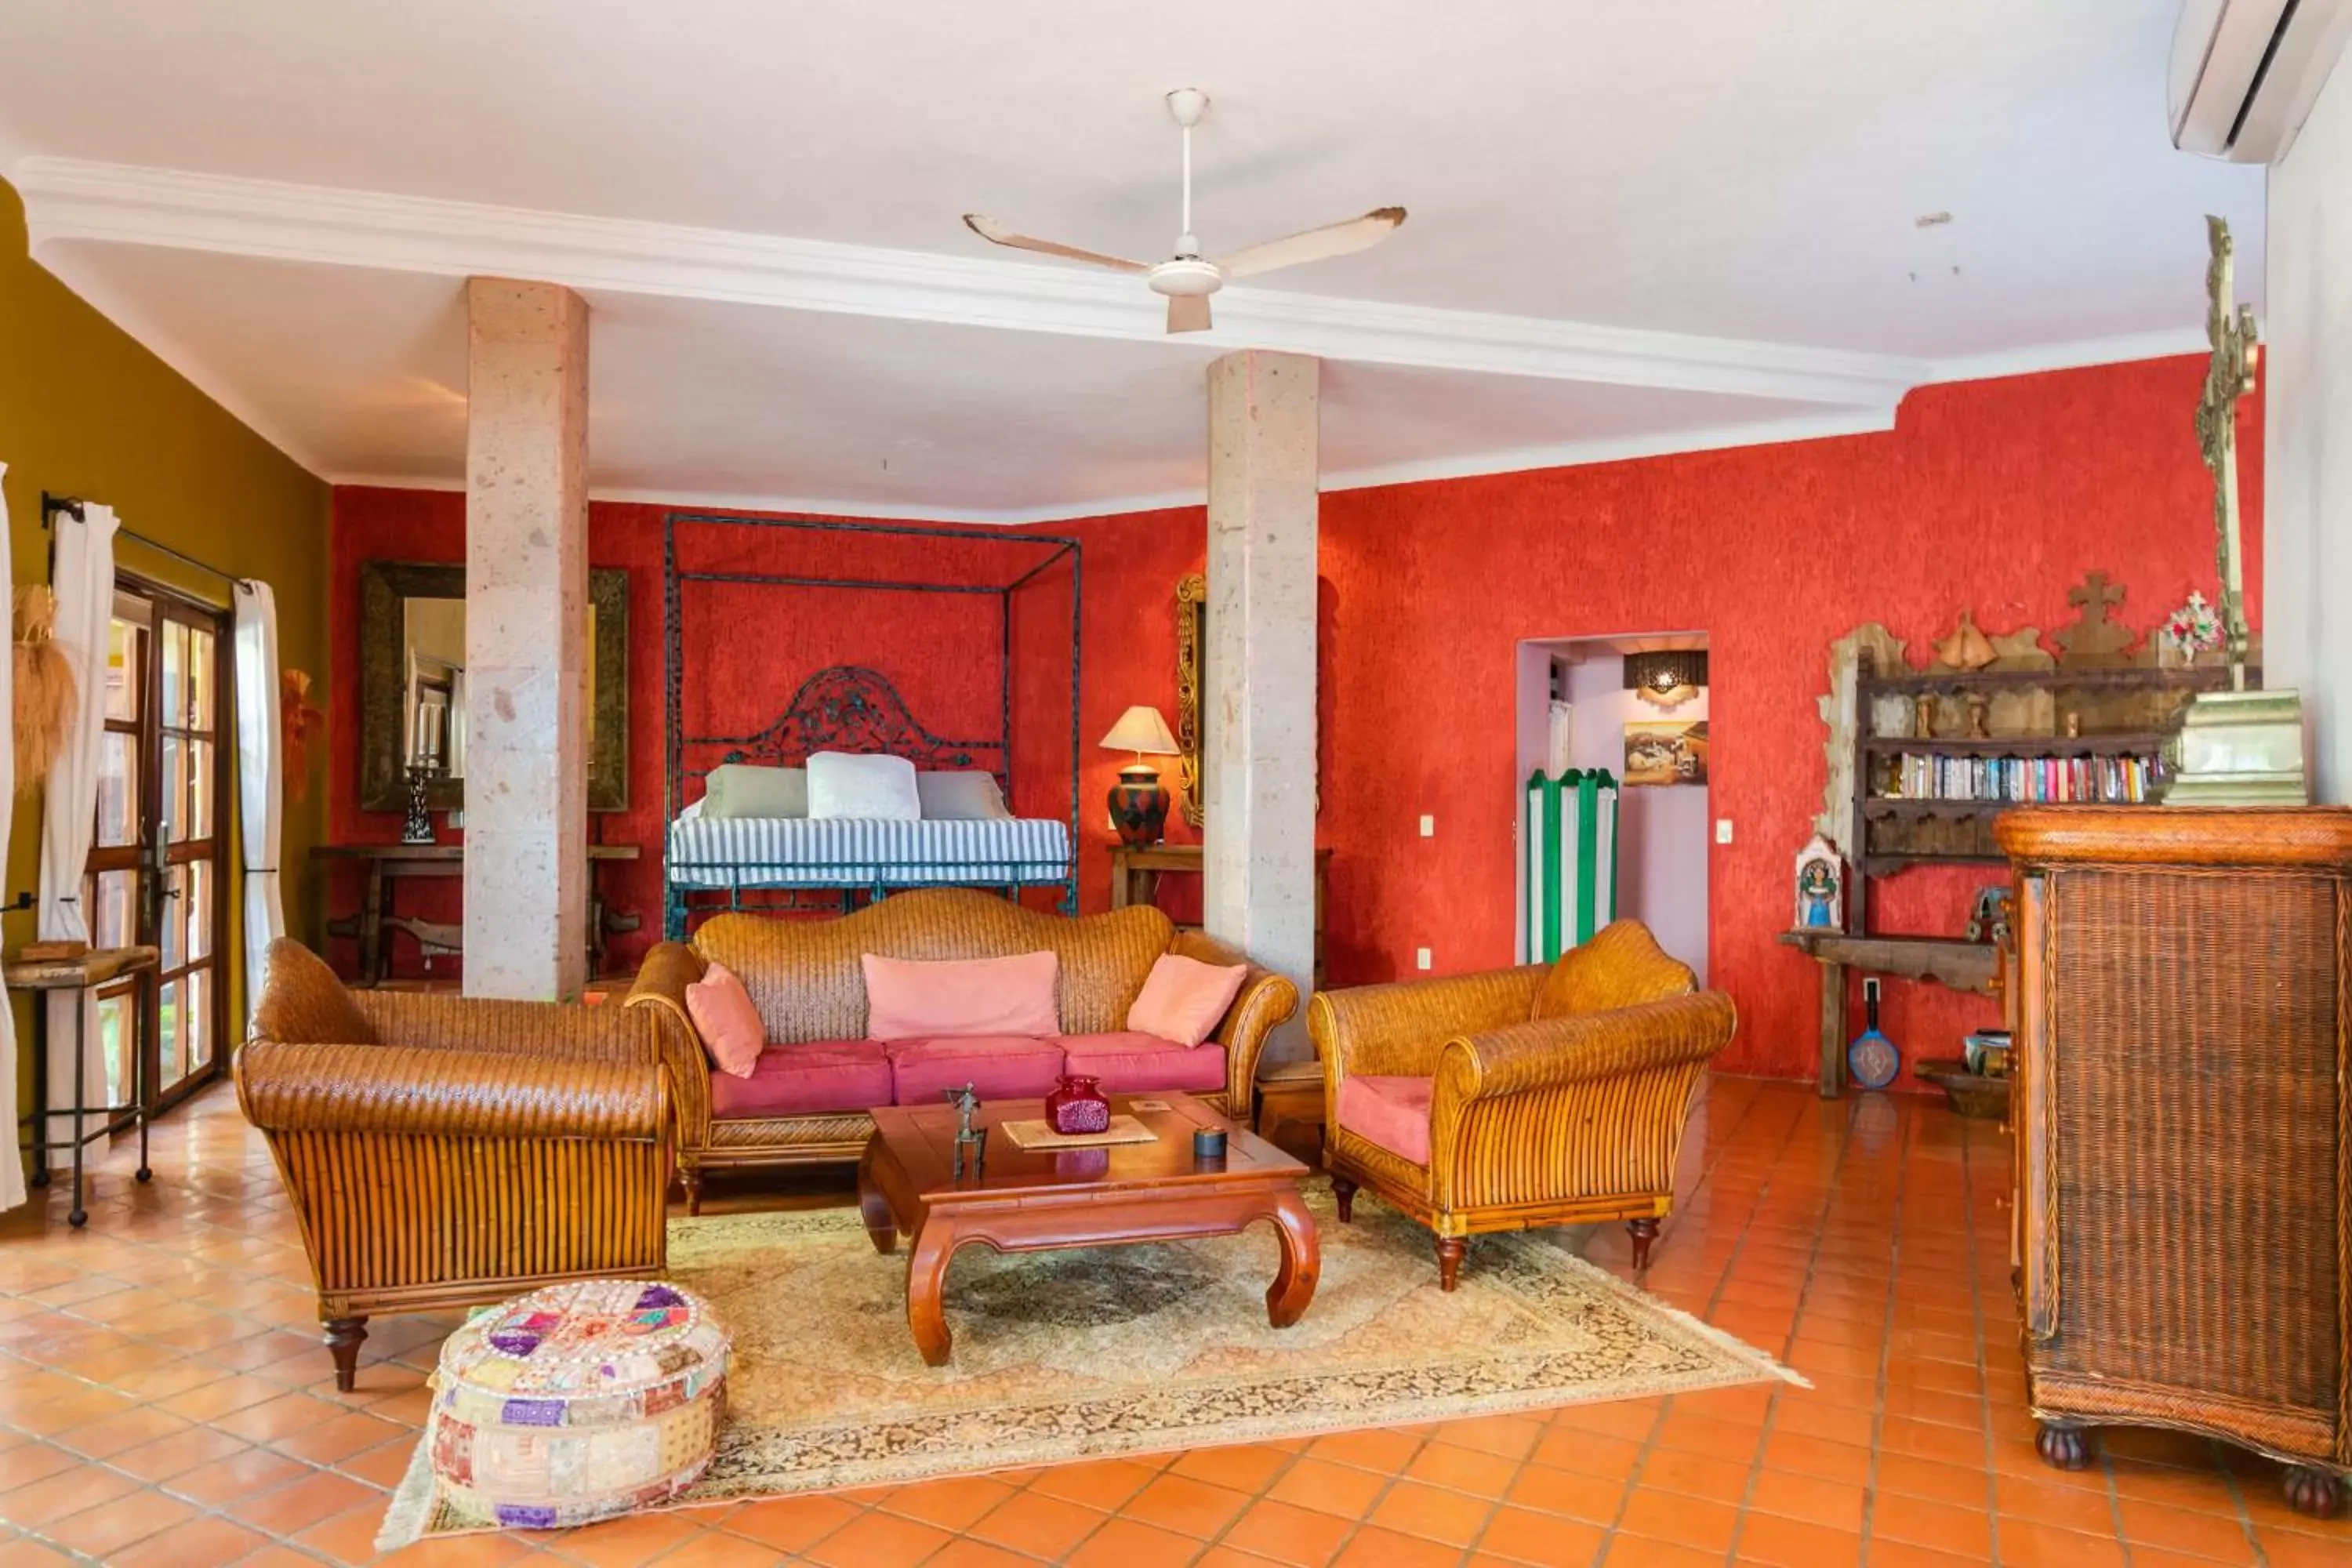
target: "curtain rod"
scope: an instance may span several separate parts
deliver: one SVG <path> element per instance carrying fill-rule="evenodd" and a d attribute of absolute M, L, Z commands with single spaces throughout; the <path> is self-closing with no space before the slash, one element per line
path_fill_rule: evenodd
<path fill-rule="evenodd" d="M 173 559 L 186 566 L 213 575 L 231 584 L 239 592 L 249 592 L 243 578 L 136 531 L 118 524 L 116 531 L 118 535 Z M 54 514 L 64 513 L 79 521 L 85 521 L 85 502 L 79 497 L 58 497 L 44 489 L 41 496 L 42 525 L 45 530 L 51 529 Z"/>

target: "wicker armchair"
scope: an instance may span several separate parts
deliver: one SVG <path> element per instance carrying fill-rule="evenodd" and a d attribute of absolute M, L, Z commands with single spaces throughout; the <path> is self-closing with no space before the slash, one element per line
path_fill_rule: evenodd
<path fill-rule="evenodd" d="M 370 1313 L 449 1309 L 496 1300 L 551 1282 L 583 1277 L 657 1277 L 666 1266 L 665 1203 L 672 1157 L 670 1094 L 652 1018 L 625 1010 L 374 991 L 347 992 L 319 957 L 283 939 L 270 946 L 264 994 L 235 1068 L 240 1107 L 265 1136 L 295 1205 L 339 1388 L 351 1390 Z"/>
<path fill-rule="evenodd" d="M 1619 1218 L 1629 1220 L 1636 1270 L 1645 1268 L 1659 1219 L 1670 1212 L 1679 1143 L 1707 1060 L 1732 1039 L 1737 1013 L 1723 992 L 1697 992 L 1692 971 L 1664 954 L 1638 921 L 1618 921 L 1551 967 L 1538 965 L 1433 980 L 1317 993 L 1309 1004 L 1309 1028 L 1327 1074 L 1327 1165 L 1344 1224 L 1360 1184 L 1433 1230 L 1443 1289 L 1454 1289 L 1469 1235 Z"/>

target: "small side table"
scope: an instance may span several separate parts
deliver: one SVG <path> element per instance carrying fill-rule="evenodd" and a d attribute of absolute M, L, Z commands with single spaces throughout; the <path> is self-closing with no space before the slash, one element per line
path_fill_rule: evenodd
<path fill-rule="evenodd" d="M 1254 1089 L 1253 1128 L 1262 1138 L 1279 1146 L 1279 1134 L 1292 1124 L 1314 1128 L 1318 1148 L 1323 1141 L 1327 1116 L 1325 1076 L 1319 1060 L 1312 1059 L 1266 1064 L 1260 1068 Z"/>
<path fill-rule="evenodd" d="M 0 963 L 6 990 L 34 994 L 32 1111 L 19 1121 L 27 1127 L 34 1163 L 32 1185 L 47 1186 L 50 1179 L 47 1154 L 59 1142 L 47 1137 L 50 1115 L 71 1116 L 72 1203 L 68 1218 L 71 1227 L 86 1226 L 84 1152 L 88 1143 L 110 1131 L 117 1118 L 128 1113 L 137 1121 L 141 1148 L 136 1180 L 150 1181 L 145 1042 L 132 1051 L 133 1079 L 131 1099 L 128 1105 L 94 1107 L 88 1105 L 87 1066 L 88 1007 L 86 1002 L 76 1008 L 72 1106 L 54 1110 L 48 1105 L 47 994 L 64 992 L 81 997 L 92 988 L 158 965 L 160 951 L 152 945 L 93 950 L 77 958 Z M 102 1119 L 95 1131 L 85 1130 L 88 1117 Z"/>

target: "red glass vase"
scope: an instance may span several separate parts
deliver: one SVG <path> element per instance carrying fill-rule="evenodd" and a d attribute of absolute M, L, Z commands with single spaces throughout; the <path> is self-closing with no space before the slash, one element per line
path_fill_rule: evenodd
<path fill-rule="evenodd" d="M 1060 1078 L 1058 1087 L 1045 1098 L 1045 1121 L 1055 1132 L 1065 1135 L 1099 1133 L 1108 1130 L 1110 1111 L 1108 1101 L 1097 1089 L 1096 1077 L 1067 1073 Z"/>

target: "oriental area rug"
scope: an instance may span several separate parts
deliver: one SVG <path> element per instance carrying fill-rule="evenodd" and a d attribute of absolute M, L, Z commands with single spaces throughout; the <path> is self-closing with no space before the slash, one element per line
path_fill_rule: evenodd
<path fill-rule="evenodd" d="M 877 1255 L 854 1209 L 710 1216 L 672 1223 L 669 1279 L 705 1299 L 733 1337 L 726 1410 L 711 1467 L 673 1506 L 731 1501 L 1089 1459 L 1800 1378 L 1764 1353 L 1664 1305 L 1538 1234 L 1478 1237 L 1454 1293 L 1440 1292 L 1428 1232 L 1361 1194 L 1353 1226 L 1339 1226 L 1325 1186 L 1307 1193 L 1321 1237 L 1321 1276 L 1311 1307 L 1295 1327 L 1270 1329 L 1263 1298 L 1276 1268 L 1277 1246 L 1268 1227 L 1222 1239 L 1002 1256 L 974 1245 L 955 1255 L 945 1296 L 955 1359 L 938 1370 L 921 1362 L 904 1321 L 904 1254 Z M 429 1427 L 387 1516 L 379 1547 L 487 1527 L 436 1488 Z"/>

